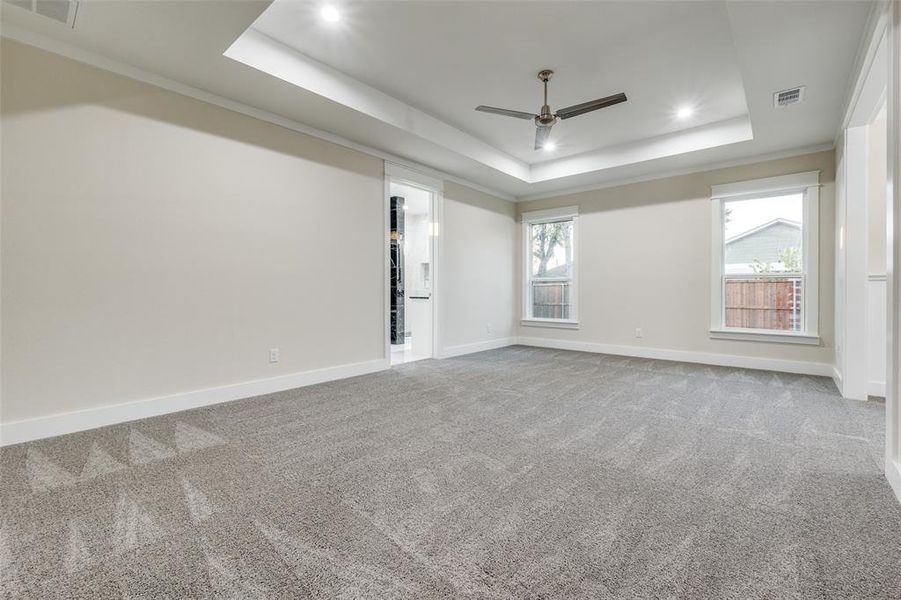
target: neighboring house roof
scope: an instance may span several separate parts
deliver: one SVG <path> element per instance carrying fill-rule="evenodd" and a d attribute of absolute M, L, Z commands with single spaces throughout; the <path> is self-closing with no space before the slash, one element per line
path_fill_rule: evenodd
<path fill-rule="evenodd" d="M 726 244 L 728 244 L 748 236 L 753 235 L 761 231 L 771 227 L 777 224 L 786 224 L 798 229 L 800 232 L 801 225 L 800 223 L 786 219 L 778 218 L 736 235 L 726 240 Z"/>
<path fill-rule="evenodd" d="M 749 264 L 757 260 L 766 263 L 780 262 L 780 254 L 787 248 L 801 248 L 801 224 L 787 219 L 775 219 L 728 239 L 725 243 L 726 264 Z"/>
<path fill-rule="evenodd" d="M 566 264 L 562 264 L 555 267 L 547 269 L 545 273 L 542 277 L 567 277 L 570 275 L 569 270 L 569 266 Z"/>

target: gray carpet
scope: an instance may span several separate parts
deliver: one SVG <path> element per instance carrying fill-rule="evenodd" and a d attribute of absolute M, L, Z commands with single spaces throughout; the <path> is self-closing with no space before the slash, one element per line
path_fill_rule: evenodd
<path fill-rule="evenodd" d="M 881 475 L 884 406 L 841 399 L 828 379 L 521 347 L 515 347 L 441 361 L 422 361 L 381 373 L 2 449 L 2 592 L 9 597 L 248 598 L 901 598 L 901 508 Z"/>

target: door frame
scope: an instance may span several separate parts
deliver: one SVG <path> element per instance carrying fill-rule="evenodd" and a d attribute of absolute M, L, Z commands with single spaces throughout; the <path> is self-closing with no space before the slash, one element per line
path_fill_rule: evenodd
<path fill-rule="evenodd" d="M 901 1 L 895 0 L 887 8 L 888 69 L 887 102 L 887 128 L 888 154 L 887 177 L 889 184 L 887 197 L 888 219 L 887 243 L 890 248 L 887 259 L 887 324 L 886 435 L 886 475 L 897 497 L 901 502 Z"/>
<path fill-rule="evenodd" d="M 880 84 L 884 92 L 887 115 L 887 183 L 886 206 L 887 210 L 886 319 L 886 420 L 885 475 L 897 497 L 901 502 L 901 117 L 901 4 L 901 0 L 873 3 L 867 28 L 868 32 L 860 51 L 858 72 L 842 123 L 838 141 L 842 144 L 836 175 L 837 208 L 840 203 L 840 195 L 844 193 L 846 202 L 850 201 L 849 190 L 845 189 L 848 161 L 859 160 L 859 156 L 847 156 L 848 139 L 854 144 L 855 128 L 869 121 L 881 99 L 878 95 Z M 837 243 L 836 263 L 838 268 L 841 257 Z M 837 367 L 843 368 L 842 357 L 837 356 Z M 837 319 L 836 335 L 840 338 L 841 333 Z M 836 318 L 842 308 L 837 302 Z M 851 360 L 860 360 L 862 356 L 856 355 Z M 843 351 L 847 359 L 848 349 L 844 347 Z M 861 185 L 854 190 L 859 195 Z M 851 240 L 844 236 L 845 243 Z"/>
<path fill-rule="evenodd" d="M 431 193 L 430 227 L 432 231 L 431 240 L 431 287 L 432 359 L 442 358 L 442 351 L 440 323 L 440 296 L 439 291 L 441 282 L 443 237 L 442 233 L 444 193 L 444 184 L 442 180 L 398 164 L 384 161 L 383 220 L 384 242 L 384 273 L 383 277 L 384 293 L 383 311 L 384 315 L 384 338 L 385 358 L 390 366 L 391 352 L 390 333 L 390 187 L 392 182 L 418 188 Z"/>

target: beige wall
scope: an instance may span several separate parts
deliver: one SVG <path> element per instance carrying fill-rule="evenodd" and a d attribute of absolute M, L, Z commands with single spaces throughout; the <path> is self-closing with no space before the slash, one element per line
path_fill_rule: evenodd
<path fill-rule="evenodd" d="M 441 326 L 445 350 L 456 346 L 507 338 L 514 335 L 514 309 L 519 294 L 515 286 L 515 260 L 517 233 L 514 204 L 448 181 L 445 185 L 443 258 L 441 265 L 445 276 L 439 283 Z"/>
<path fill-rule="evenodd" d="M 6 422 L 384 358 L 383 164 L 380 159 L 3 39 L 2 50 L 2 398 L 0 420 Z M 448 187 L 446 242 L 450 269 L 481 265 L 447 277 L 447 344 L 471 343 L 485 339 L 483 321 L 510 335 L 511 314 L 502 314 L 513 285 L 482 306 L 472 294 L 487 281 L 486 269 L 501 268 L 509 274 L 514 229 L 498 226 L 513 219 L 512 204 L 452 184 Z M 280 348 L 281 362 L 269 365 L 268 349 Z"/>
<path fill-rule="evenodd" d="M 2 399 L 0 420 L 7 422 L 328 367 L 384 358 L 383 185 L 382 160 L 6 40 L 2 43 Z M 439 310 L 444 349 L 450 349 L 517 335 L 825 362 L 832 362 L 832 321 L 834 193 L 832 156 L 830 152 L 637 184 L 521 204 L 519 211 L 575 204 L 581 205 L 581 330 L 573 331 L 519 327 L 519 231 L 514 204 L 448 181 L 445 191 Z M 825 345 L 819 348 L 709 339 L 709 185 L 813 169 L 822 169 L 820 330 Z M 268 348 L 280 347 L 281 363 L 268 364 Z M 643 340 L 633 338 L 636 326 L 645 330 Z"/>
<path fill-rule="evenodd" d="M 6 40 L 2 43 L 2 297 L 3 422 L 383 357 L 382 162 L 374 158 Z M 268 348 L 279 347 L 281 363 L 268 364 Z"/>
<path fill-rule="evenodd" d="M 518 335 L 572 341 L 815 362 L 832 364 L 833 358 L 834 203 L 834 152 L 826 152 L 609 188 L 518 204 L 519 212 L 562 206 L 580 206 L 579 235 L 579 330 L 571 330 L 518 326 Z M 710 266 L 711 260 L 710 185 L 813 170 L 821 170 L 820 219 L 820 292 L 819 329 L 822 341 L 821 347 L 710 339 Z M 643 339 L 635 338 L 635 328 L 643 329 Z"/>

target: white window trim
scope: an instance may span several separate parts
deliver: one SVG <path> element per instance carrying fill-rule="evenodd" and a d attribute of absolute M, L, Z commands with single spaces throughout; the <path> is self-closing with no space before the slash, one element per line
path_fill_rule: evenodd
<path fill-rule="evenodd" d="M 712 186 L 711 203 L 712 244 L 711 258 L 711 320 L 709 334 L 711 338 L 815 345 L 819 345 L 818 324 L 819 286 L 818 281 L 819 259 L 818 245 L 819 231 L 819 170 L 775 177 Z M 737 199 L 784 195 L 799 192 L 803 194 L 803 236 L 802 240 L 803 276 L 804 328 L 799 332 L 789 332 L 725 327 L 724 286 L 724 201 Z"/>
<path fill-rule="evenodd" d="M 579 255 L 578 251 L 579 243 L 579 206 L 574 206 L 563 207 L 522 213 L 521 217 L 523 258 L 522 264 L 523 284 L 521 289 L 522 301 L 521 325 L 525 326 L 546 327 L 568 329 L 578 329 L 579 325 L 578 317 L 579 301 Z M 565 219 L 573 219 L 572 252 L 573 261 L 572 276 L 572 319 L 549 319 L 529 317 L 530 311 L 529 301 L 530 297 L 529 288 L 531 280 L 531 249 L 529 245 L 529 225 L 558 221 Z"/>

